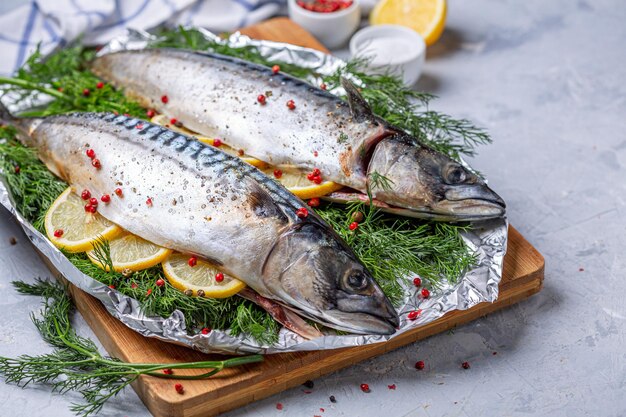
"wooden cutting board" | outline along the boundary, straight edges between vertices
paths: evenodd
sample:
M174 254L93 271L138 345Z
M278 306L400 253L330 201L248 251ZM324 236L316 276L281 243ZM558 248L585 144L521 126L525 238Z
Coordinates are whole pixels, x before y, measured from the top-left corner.
M504 269L499 298L494 304L484 303L465 311L453 311L436 321L401 335L388 342L369 346L314 352L289 353L265 356L265 362L224 370L211 379L198 381L184 381L185 395L178 395L174 388L175 381L142 376L133 387L155 417L203 416L210 417L274 394L369 358L447 330L513 304L539 291L543 283L544 260L540 253L514 229L510 226L507 256L504 261ZM72 286L71 288L77 307L110 355L129 362L151 362L164 363L224 359L218 355L207 355L185 348L141 336L110 316L101 304L94 298ZM246 34L255 38L286 42L327 51L322 45L303 29L286 18L276 18L242 30ZM182 374L192 374L199 371L178 371Z

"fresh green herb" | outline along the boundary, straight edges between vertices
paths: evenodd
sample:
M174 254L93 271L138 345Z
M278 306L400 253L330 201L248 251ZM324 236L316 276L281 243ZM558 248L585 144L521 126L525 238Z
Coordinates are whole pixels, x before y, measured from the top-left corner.
M43 297L43 310L41 318L31 315L32 320L45 341L56 348L52 353L37 356L23 355L16 358L0 357L0 372L8 383L15 383L22 387L35 383L49 384L55 392L78 391L82 396L85 403L72 405L71 410L79 415L85 416L98 413L107 400L115 396L142 375L174 379L204 379L216 374L223 369L263 361L262 355L238 357L222 361L209 361L166 364L160 363L146 363L136 364L123 362L118 359L101 355L93 341L77 335L71 324L71 316L74 309L70 297L61 285L45 281L38 281L35 285L22 282L13 282L19 293ZM191 376L171 375L160 372L165 369L206 369L206 373Z
M55 177L39 159L33 150L25 147L15 140L16 131L11 127L0 127L0 169L3 173L8 186L11 191L18 211L40 231L44 231L44 217L48 208L67 186L64 182Z
M29 111L22 115L35 116L42 116L79 111L103 111L125 113L138 117L145 116L145 110L136 103L126 98L121 90L116 90L109 84L103 83L102 87L98 88L99 79L87 69L87 64L94 56L94 52L78 46L62 49L44 60L37 50L18 71L14 78L0 77L0 84L6 97L13 97L9 93L14 93L14 103L27 103L35 101L41 92L53 99L43 108Z
M380 189L386 191L392 190L392 185L394 182L385 176L382 175L376 171L374 171L368 174L369 184L369 190Z
M455 283L476 261L475 256L468 249L460 234L468 227L453 224L426 222L386 215L361 203L350 204L347 213L345 207L331 204L316 212L344 239L375 278L387 296L396 304L402 300L405 295L404 287L410 274L416 274L422 278L427 287L437 288L445 281ZM358 211L364 218L353 232L348 227Z
M337 140L337 143L343 144L347 142L349 138L348 135L343 132L340 132L340 134Z

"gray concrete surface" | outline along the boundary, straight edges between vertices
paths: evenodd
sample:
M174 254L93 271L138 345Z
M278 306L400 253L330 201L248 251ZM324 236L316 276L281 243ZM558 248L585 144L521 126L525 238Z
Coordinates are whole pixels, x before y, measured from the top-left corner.
M226 414L230 417L313 416L621 416L626 415L626 355L624 334L626 281L624 275L626 172L626 13L623 1L465 1L455 0L450 3L448 27L441 41L430 50L425 72L418 86L441 97L432 107L473 120L489 129L495 144L483 148L472 163L486 175L508 203L510 220L546 257L546 286L541 293L515 306L462 327L316 380L311 394L298 387ZM15 278L28 280L49 274L6 212L0 211L0 286L3 296L0 301L0 355L34 354L48 351L27 318L30 311L37 309L39 300L16 295L8 283ZM26 389L0 384L2 415L59 417L72 415L67 406L78 397L51 395L47 387ZM103 416L143 416L148 414L134 392L128 392L104 408ZM418 372L413 367L416 360L425 360L427 369ZM76 324L83 334L92 334L79 317ZM364 395L358 388L360 383L368 383L372 392ZM19 245L10 246L9 238L16 235ZM465 371L459 365L468 360L472 367ZM337 404L329 403L330 394L336 396ZM283 411L275 409L278 402L283 403Z

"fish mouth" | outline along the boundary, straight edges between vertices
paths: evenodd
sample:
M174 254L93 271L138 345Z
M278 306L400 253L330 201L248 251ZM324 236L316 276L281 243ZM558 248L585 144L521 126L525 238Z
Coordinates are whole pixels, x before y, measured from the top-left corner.
M438 204L455 218L461 220L479 220L504 216L506 212L506 205L503 199L486 185L469 185L465 186L455 186L448 189L445 193L445 200Z
M329 310L322 315L328 326L339 330L349 332L355 334L388 335L394 334L399 326L399 319L396 313L387 317L375 315L370 313L348 313L338 310Z

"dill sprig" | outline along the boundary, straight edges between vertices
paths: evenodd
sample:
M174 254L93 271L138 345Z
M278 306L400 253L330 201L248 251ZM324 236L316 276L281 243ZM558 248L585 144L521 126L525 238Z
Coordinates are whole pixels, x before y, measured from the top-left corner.
M93 341L77 335L71 324L71 316L74 309L70 297L61 285L47 281L39 280L35 285L22 282L12 282L19 293L43 297L43 310L40 318L31 313L31 318L44 340L56 349L51 353L36 356L22 355L16 358L0 357L0 372L8 383L15 383L23 388L31 384L49 384L55 392L63 393L76 390L83 397L84 403L71 405L71 410L79 415L85 416L98 413L107 400L115 396L142 375L174 379L202 379L210 377L223 369L263 361L262 355L253 355L218 361L208 361L164 364L160 363L127 363L115 358L101 355ZM202 369L208 371L199 375L170 375L161 372L166 369Z
M98 88L100 80L88 70L87 63L95 56L95 52L79 46L62 49L44 59L38 50L28 58L24 66L19 69L15 77L0 77L1 90L6 96L15 103L36 103L41 93L52 99L42 108L30 110L22 115L35 116L44 116L79 111L103 112L103 111L124 113L139 117L145 115L145 110L135 102L126 98L121 90L116 90L109 84L104 83Z
M43 163L41 163L33 149L25 147L15 140L16 131L11 126L0 127L0 170L12 194L17 210L42 233L44 229L44 219L46 211L58 196L67 188L66 184L51 173Z
M469 227L455 224L427 222L388 215L359 202L351 204L347 208L334 204L329 204L316 211L347 243L354 251L360 260L373 275L383 291L395 305L405 297L405 279L411 274L416 274L421 277L427 288L439 288L444 281L455 283L476 261L475 255L470 252L459 234ZM358 211L364 218L359 224L357 230L350 230L349 226Z

